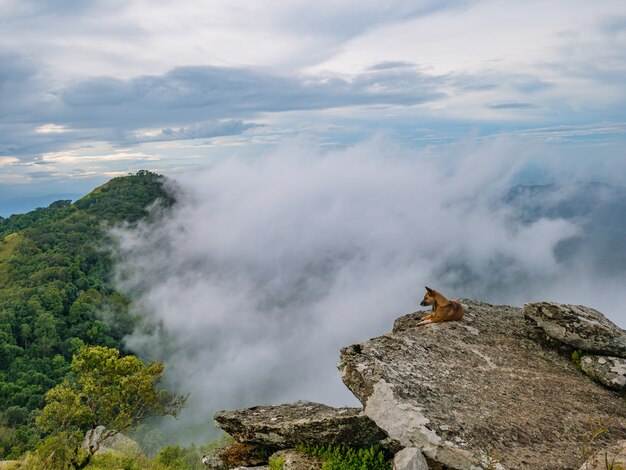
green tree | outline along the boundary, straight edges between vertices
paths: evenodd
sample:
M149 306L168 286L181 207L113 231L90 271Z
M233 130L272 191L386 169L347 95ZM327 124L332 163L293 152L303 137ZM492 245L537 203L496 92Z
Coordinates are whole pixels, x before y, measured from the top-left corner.
M136 431L142 419L151 416L177 415L184 404L186 398L155 387L163 379L163 364L154 361L146 365L134 355L121 357L117 349L99 346L93 347L83 346L72 359L72 371L64 381L47 392L45 396L46 404L36 422L42 431L49 435L38 448L38 453L42 460L54 463L54 468L66 468L83 469L104 441L123 431ZM86 448L81 447L86 433L93 437ZM99 425L105 427L101 433L95 432Z
M30 343L29 344L32 334L32 329L30 325L26 323L24 323L20 325L20 335L22 339L23 344L23 348L26 349L28 348Z
M38 316L35 322L34 332L37 338L35 343L42 356L46 356L59 344L59 336L57 330L57 321L54 315L49 312L45 312Z

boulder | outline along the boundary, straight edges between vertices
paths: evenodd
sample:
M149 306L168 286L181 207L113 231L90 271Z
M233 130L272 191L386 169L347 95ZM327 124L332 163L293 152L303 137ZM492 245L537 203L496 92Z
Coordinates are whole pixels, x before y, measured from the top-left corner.
M285 450L282 450L275 453L270 457L270 460L275 459L283 459L282 470L318 470L322 469L323 461L316 457L299 451L294 449L289 449Z
M102 439L102 433L106 430L104 426L100 425L86 433L82 445L84 449L94 448L97 447L98 449L95 453L96 455L113 451L136 455L141 453L139 444L132 439L121 433L117 433L114 435L105 439Z
M222 470L227 469L225 465L219 458L217 453L210 452L202 456L201 461L202 463L209 468L215 470Z
M420 449L413 447L405 448L395 454L393 461L393 470L429 470L428 464Z
M484 468L486 449L501 468L544 470L572 469L580 466L577 437L585 433L588 416L616 423L610 434L613 441L626 438L626 408L620 396L595 384L580 373L570 359L537 340L535 326L526 320L521 308L498 306L466 299L463 303L466 313L462 321L415 326L421 315L417 313L407 315L397 320L391 333L342 349L339 367L343 381L363 404L365 414L402 447L419 449L429 460L451 469L467 470Z
M626 469L626 440L623 440L610 447L598 451L592 456L581 466L579 470L615 470Z
M215 424L239 442L264 446L276 449L286 449L302 443L332 445L340 444L356 447L368 447L381 442L386 436L371 419L364 415L361 408L333 408L322 404L301 401L294 404L287 404L276 406L257 406L245 409L220 411L214 416Z
M583 371L592 378L597 381L610 388L620 391L626 391L626 359L609 356L586 355L581 358L580 364Z
M264 448L248 444L238 443L234 443L223 447L218 447L212 450L203 456L201 460L204 465L214 470L224 470L239 467L253 467L267 463L267 453Z
M601 313L594 309L578 305L561 304L552 302L537 302L524 305L524 314L544 330L547 335L574 348L582 350L586 352L611 356L626 357L626 332L610 321Z

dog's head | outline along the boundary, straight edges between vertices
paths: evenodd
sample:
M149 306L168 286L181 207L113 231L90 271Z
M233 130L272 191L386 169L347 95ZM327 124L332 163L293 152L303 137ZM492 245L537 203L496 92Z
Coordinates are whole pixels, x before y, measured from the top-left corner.
M429 288L430 287L425 287L427 291L421 303L419 304L422 306L427 306L432 305L435 301L435 292L434 290Z
M427 291L420 305L423 306L433 306L433 309L440 307L444 307L450 304L448 299L438 292L426 286Z

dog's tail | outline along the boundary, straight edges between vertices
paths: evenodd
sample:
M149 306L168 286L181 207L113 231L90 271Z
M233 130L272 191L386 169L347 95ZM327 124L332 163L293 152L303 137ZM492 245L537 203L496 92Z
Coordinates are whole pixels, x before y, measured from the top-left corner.
M453 307L453 312L452 319L455 320L460 320L464 315L464 309L462 305L458 299L454 299L456 300L450 301L450 302Z

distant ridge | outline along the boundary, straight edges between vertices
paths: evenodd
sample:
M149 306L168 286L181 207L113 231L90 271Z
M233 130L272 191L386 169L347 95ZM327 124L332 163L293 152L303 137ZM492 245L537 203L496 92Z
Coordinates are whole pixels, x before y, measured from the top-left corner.
M48 207L53 202L59 200L69 200L74 201L83 196L82 194L70 193L56 193L37 196L14 197L6 199L0 199L0 216L5 217L15 214L22 214L40 208Z

